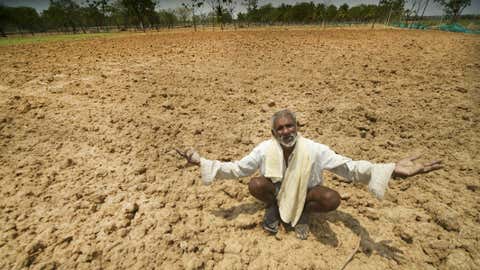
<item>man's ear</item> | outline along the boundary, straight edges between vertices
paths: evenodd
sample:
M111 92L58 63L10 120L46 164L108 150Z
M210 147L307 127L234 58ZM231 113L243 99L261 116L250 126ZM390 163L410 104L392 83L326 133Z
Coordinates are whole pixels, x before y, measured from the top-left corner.
M272 128L271 130L272 136L275 137L276 137L275 132Z

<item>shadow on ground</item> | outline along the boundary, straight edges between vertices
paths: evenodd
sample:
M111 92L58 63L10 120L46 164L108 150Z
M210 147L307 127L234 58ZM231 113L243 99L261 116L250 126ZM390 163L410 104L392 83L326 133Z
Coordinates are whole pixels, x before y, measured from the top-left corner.
M375 250L379 255L388 259L394 260L399 264L404 258L401 250L390 245L391 240L384 240L376 242L371 238L369 232L362 226L358 220L348 213L340 211L333 211L333 212L322 214L316 214L311 218L310 225L311 233L322 243L334 247L338 246L339 242L336 235L330 227L329 223L336 223L341 222L353 232L361 238L360 247L361 251L370 257Z
M224 209L212 210L211 213L216 216L219 217L223 218L230 221L236 218L241 214L245 214L252 215L259 211L260 211L264 209L264 205L262 203L256 202L252 202L250 203L246 203L238 205L228 208Z

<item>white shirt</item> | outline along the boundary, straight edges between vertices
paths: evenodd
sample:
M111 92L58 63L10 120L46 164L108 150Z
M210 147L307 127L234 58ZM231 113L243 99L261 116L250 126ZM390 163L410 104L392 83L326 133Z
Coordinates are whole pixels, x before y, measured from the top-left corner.
M351 159L335 153L328 146L306 139L311 156L314 157L313 164L308 184L309 188L323 184L323 170L328 170L350 181L368 184L369 190L375 194L378 199L382 199L388 186L388 182L392 174L395 167L395 163L381 164L374 164L367 161L352 161ZM201 158L201 173L203 182L206 184L212 183L214 179L226 179L239 178L249 176L260 170L260 173L263 177L265 173L265 158L267 149L272 140L267 140L258 145L246 156L239 161L229 162L223 162ZM283 166L283 175L285 175L286 166Z

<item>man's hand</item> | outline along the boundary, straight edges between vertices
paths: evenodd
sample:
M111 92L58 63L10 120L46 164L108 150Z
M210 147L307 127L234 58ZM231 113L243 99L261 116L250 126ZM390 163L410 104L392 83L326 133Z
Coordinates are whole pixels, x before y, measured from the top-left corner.
M181 149L176 148L176 152L187 160L188 164L200 166L200 155L192 148L189 149L185 151L179 150Z
M440 164L441 162L440 160L436 160L431 162L424 163L416 161L421 156L417 155L403 159L397 162L394 171L393 177L399 177L404 178L415 175L421 173L425 173L442 168L444 166Z

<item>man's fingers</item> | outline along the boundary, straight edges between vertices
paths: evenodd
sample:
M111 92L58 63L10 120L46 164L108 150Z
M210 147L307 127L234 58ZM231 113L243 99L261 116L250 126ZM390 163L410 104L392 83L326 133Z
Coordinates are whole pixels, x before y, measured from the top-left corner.
M425 164L425 166L433 166L434 165L441 164L442 161L440 160L437 160L433 161L429 163Z
M183 157L186 158L186 152L184 152L177 148L175 148L176 152Z
M427 163L424 164L422 170L420 170L424 173L435 170L442 168L443 168L443 165L441 164L441 160L437 160Z
M408 158L407 159L411 161L414 161L420 158L421 156L421 154L417 154L419 155L415 155Z
M181 151L181 150L177 148L175 149L177 153L186 159L190 162L191 156L191 154L188 154L188 150L186 151Z
M444 167L442 164L436 164L429 166L425 166L422 171L425 173L428 172L435 170L440 169Z

